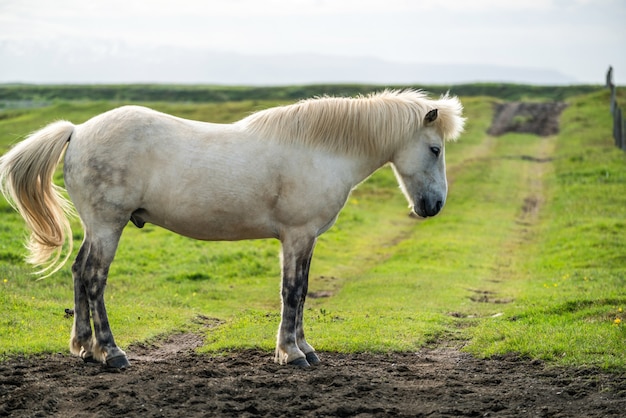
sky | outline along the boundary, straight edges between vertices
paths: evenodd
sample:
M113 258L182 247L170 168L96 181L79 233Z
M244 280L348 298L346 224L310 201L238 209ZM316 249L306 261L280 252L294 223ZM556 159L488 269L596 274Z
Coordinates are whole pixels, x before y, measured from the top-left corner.
M578 83L602 84L609 64L613 66L616 84L626 84L626 0L274 0L0 0L0 47L27 55L34 44L71 55L77 44L91 46L93 54L111 54L110 43L148 49L160 46L251 55L321 54L345 57L368 57L398 62L456 65L465 64L546 69L557 71ZM4 75L0 62L0 82L15 81L15 74ZM37 65L44 83L47 63ZM81 50L76 50L75 61L80 59Z

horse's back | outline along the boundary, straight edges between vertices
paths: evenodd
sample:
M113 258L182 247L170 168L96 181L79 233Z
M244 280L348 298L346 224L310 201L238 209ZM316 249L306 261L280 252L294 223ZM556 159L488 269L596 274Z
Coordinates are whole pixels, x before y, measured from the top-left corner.
M184 119L140 106L123 106L97 116L76 127L67 150L65 163L80 169L100 168L106 171L117 169L120 175L132 175L134 171L146 172L159 171L166 165L176 164L177 160L186 160L192 155L209 149L217 143L233 136L234 125L215 124Z
M95 116L77 127L77 131L73 139L81 141L84 139L93 142L101 141L96 146L100 148L106 144L114 146L119 146L130 141L148 141L152 144L161 140L184 140L188 138L197 140L204 135L208 136L217 130L224 130L228 125L217 124L186 119L160 112L146 107L134 105L126 105Z

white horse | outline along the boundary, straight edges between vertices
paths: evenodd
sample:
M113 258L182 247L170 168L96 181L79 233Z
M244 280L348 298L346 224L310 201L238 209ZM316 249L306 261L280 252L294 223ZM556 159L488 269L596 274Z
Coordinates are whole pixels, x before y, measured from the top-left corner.
M67 216L72 208L51 178L64 152L64 186L84 226L84 239L72 268L75 297L75 314L69 350L87 361L106 363L109 367L122 368L129 366L126 354L116 345L108 322L103 295L109 270L123 230L129 220L141 228L147 221L185 236L202 240L233 240L275 238L282 242L282 309L276 349L276 361L301 366L320 363L313 347L306 342L303 329L303 308L307 292L309 267L317 237L333 225L353 188L386 163L390 163L413 211L423 218L436 215L444 205L447 194L444 154L444 140L457 138L463 128L462 106L456 97L443 96L433 101L420 91L389 91L358 98L323 97L258 112L232 124L217 124L186 120L138 106L126 106L103 113L79 125L60 120L30 135L0 159L0 189L9 202L21 213L32 233L28 244L30 261L52 275L70 257L72 236ZM65 257L60 257L67 240L70 248Z

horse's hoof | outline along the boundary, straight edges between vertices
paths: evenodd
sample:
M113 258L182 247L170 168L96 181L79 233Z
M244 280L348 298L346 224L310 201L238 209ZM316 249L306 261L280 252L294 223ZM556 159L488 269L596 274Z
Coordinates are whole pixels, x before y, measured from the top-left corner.
M306 361L311 365L317 365L321 362L319 358L314 351L306 354Z
M288 363L289 365L298 367L302 368L306 368L310 367L310 365L306 358L298 358Z
M121 369L125 369L131 366L125 354L120 356L117 356L112 358L108 358L106 359L106 363L109 368Z

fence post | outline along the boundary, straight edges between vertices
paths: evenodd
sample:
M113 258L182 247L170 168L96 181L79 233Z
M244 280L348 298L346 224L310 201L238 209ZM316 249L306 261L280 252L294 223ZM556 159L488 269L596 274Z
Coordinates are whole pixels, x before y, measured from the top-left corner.
M625 152L626 150L626 120L622 120L622 148Z
M614 136L615 134L616 146L620 149L625 149L624 140L623 120L622 113L622 109L617 106L617 111L614 119L615 131Z
M614 85L611 85L610 87L611 91L610 102L610 111L612 115L615 115L616 108L619 106L617 106L616 97L616 89Z
M626 119L625 121L622 117L622 150L626 151Z
M613 113L613 133L615 144L617 148L622 149L623 147L622 124L623 126L622 119L622 115L621 108L617 107Z
M606 75L606 87L611 90L610 97L610 110L613 120L613 134L616 147L625 151L626 151L626 121L623 120L622 111L617 102L616 95L616 87L613 81L613 67L610 65Z

